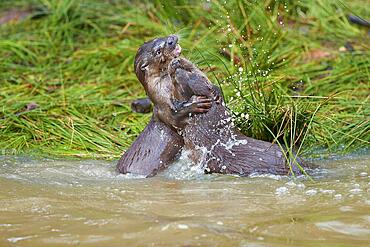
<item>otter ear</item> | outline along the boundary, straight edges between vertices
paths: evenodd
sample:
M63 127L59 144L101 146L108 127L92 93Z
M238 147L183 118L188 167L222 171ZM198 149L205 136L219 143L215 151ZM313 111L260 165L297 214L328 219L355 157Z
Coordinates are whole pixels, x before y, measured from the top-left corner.
M149 63L147 61L143 61L143 62L140 67L140 70L143 71L147 70Z

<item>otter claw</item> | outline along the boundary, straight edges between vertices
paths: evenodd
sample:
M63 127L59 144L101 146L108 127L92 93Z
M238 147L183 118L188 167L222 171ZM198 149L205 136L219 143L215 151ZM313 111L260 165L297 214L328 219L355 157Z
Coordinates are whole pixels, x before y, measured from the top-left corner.
M180 109L179 107L178 109L184 112L186 112L186 114L199 113L204 113L208 112L212 105L213 100L212 99L205 96L199 96L193 95L187 102L183 102L180 107L182 108Z
M218 104L220 104L222 101L222 97L219 95L217 95L214 97L214 101Z
M206 112L211 108L212 104L212 99L209 98L205 96L193 96L191 99L191 104L193 108L193 111L197 113L201 113Z

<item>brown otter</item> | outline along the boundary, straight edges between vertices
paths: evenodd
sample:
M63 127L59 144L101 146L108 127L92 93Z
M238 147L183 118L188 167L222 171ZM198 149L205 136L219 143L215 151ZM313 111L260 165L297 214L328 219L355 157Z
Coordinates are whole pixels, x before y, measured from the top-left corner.
M127 151L123 154L117 165L118 172L126 174L127 173L138 175L142 175L147 177L156 175L158 171L162 170L175 160L176 156L183 146L183 138L179 135L176 132L161 121L158 121L157 117L153 115L149 123Z
M202 165L206 172L213 173L235 174L246 175L253 173L268 173L284 175L291 173L300 174L301 170L297 167L303 165L302 161L296 156L296 162L292 162L290 167L285 152L278 145L262 141L247 137L238 131L233 125L231 120L231 116L221 96L221 104L213 103L211 108L207 113L190 116L184 129L180 132L184 139L184 149L190 151L194 162ZM175 86L175 92L176 100L182 101L186 101L195 95L204 95L212 98L216 93L219 97L218 88L212 84L205 75L189 61L183 58L175 58L169 65L168 70Z
M174 130L183 128L186 124L189 114L204 113L211 107L211 99L203 96L191 96L188 101L176 102L176 108L171 99L174 99L174 86L167 70L169 62L180 55L180 49L177 43L177 37L172 35L168 37L155 39L145 43L140 47L135 58L135 71L147 94L154 105L153 114L152 118L147 126L126 152L122 156L117 165L117 170L121 173L129 173L147 176L152 176L169 165L173 161L183 146L183 138Z
M285 157L285 153L276 145L246 137L233 127L230 114L224 103L217 87L212 85L204 74L191 63L183 58L178 59L181 49L177 44L177 36L170 36L166 38L155 39L146 43L139 49L135 59L135 71L139 80L143 85L149 97L154 104L154 111L152 119L143 132L120 160L117 167L120 172L140 174L147 176L154 175L173 161L185 142L185 149L190 150L195 161L202 164L206 172L231 173L245 175L255 172L262 173L287 174L292 171L296 173L300 171L295 165L291 171Z

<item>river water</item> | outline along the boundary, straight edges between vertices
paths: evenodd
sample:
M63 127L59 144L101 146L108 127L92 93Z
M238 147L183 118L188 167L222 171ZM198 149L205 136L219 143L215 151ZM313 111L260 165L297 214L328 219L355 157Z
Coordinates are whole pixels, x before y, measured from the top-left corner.
M204 175L180 162L171 169L156 177L147 179L116 174L114 162L98 161L69 161L6 156L0 156L0 246L180 246L370 246L370 156L365 156L326 161L315 161L322 168L311 171L312 181L306 178L293 178L269 175L255 175L245 178L222 175Z

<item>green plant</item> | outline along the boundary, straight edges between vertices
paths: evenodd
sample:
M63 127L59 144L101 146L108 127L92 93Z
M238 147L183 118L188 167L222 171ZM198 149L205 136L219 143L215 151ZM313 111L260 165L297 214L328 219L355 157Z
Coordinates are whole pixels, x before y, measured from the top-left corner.
M38 0L30 1L2 1L0 14L10 8L31 8L38 13L38 18L30 17L20 22L0 26L0 139L0 149L20 152L85 157L117 158L131 143L144 127L150 116L132 113L130 109L131 100L145 95L133 72L133 61L137 48L146 40L171 33L178 33L185 55L205 71L213 82L221 85L228 105L234 113L236 123L241 130L249 136L278 143L305 153L315 150L320 147L331 152L349 152L368 145L370 141L369 106L369 44L366 38L366 30L348 23L345 15L358 13L369 19L359 0L345 3L331 0L272 1L237 0L227 1L130 1ZM347 42L354 46L355 52L340 51ZM25 111L25 106L34 101L39 107L31 111Z

